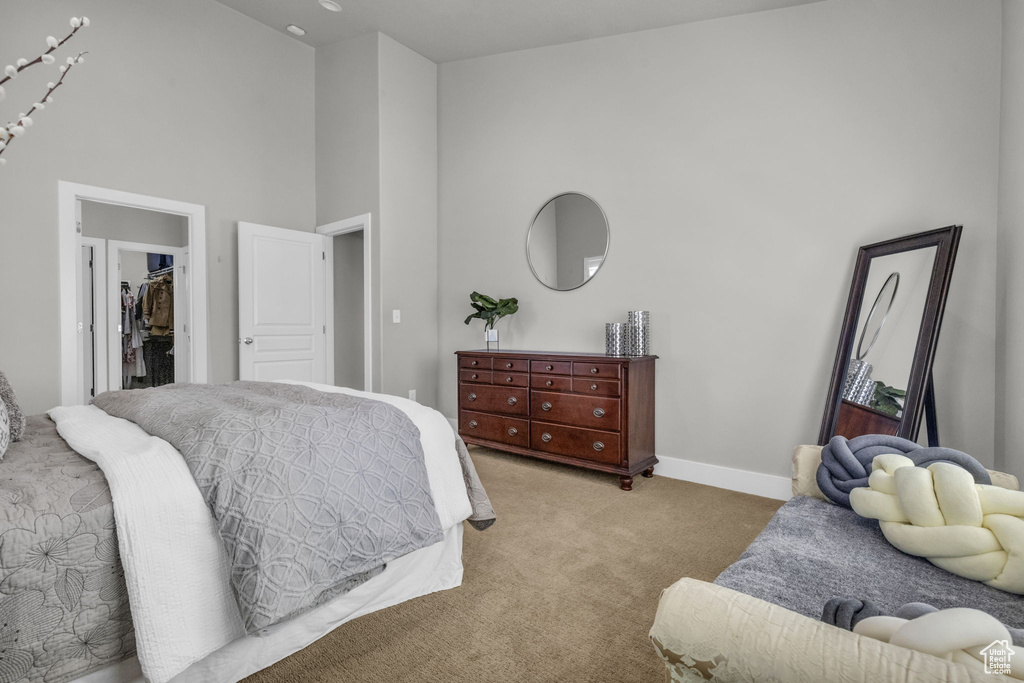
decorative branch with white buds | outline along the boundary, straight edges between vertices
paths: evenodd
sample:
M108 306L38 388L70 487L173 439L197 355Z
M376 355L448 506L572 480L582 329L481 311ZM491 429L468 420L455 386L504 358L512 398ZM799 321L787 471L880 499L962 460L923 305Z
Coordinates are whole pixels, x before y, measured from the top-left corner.
M76 56L67 58L66 63L60 66L61 77L55 82L49 82L44 96L30 107L27 112L20 113L15 121L0 127L0 167L7 162L2 156L15 137L21 137L33 123L32 114L38 110L45 109L45 105L53 102L52 93L61 86L66 76L74 66L83 62L86 52L81 52ZM57 60L52 53L74 36L81 28L89 26L90 22L87 17L71 17L70 24L73 30L59 42L53 35L46 37L47 51L31 61L24 58L17 59L15 64L4 67L3 76L0 80L0 100L4 99L6 92L3 86L8 81L17 77L23 71L36 64L52 65Z

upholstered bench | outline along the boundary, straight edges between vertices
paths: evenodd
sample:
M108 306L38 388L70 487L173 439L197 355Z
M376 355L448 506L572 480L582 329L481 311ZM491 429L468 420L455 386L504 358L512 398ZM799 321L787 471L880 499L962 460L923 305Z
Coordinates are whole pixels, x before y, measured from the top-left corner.
M685 578L664 591L650 636L657 652L666 664L668 681L708 681L923 682L996 681L1001 677L976 673L959 664L864 637L819 621L825 602L832 597L854 597L871 600L885 613L891 614L906 602L926 602L940 608L971 607L988 612L1010 626L1024 628L1024 598L951 574L922 559L904 554L886 542L875 522L824 500L813 479L820 459L820 447L798 447L794 455L793 498L784 505L738 561L724 571L713 584ZM1017 490L1017 479L994 471L993 484Z

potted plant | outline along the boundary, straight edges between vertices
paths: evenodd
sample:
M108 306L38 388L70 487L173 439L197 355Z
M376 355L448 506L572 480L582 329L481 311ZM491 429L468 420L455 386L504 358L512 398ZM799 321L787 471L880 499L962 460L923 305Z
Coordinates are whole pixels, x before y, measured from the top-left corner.
M514 298L502 299L497 300L493 298L475 291L470 294L471 305L476 310L466 318L464 322L467 326L473 318L478 318L484 321L485 335L485 340L488 350L491 350L491 342L495 343L493 348L498 349L498 333L494 326L503 317L514 314L518 311L518 300Z

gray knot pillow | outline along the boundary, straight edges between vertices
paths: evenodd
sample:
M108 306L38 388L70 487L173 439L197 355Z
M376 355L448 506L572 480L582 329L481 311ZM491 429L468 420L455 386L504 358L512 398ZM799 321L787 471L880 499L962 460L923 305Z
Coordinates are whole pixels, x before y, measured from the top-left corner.
M8 418L10 434L10 441L19 441L22 437L25 427L25 418L18 404L14 391L6 377L2 371L0 371L0 400L5 405Z

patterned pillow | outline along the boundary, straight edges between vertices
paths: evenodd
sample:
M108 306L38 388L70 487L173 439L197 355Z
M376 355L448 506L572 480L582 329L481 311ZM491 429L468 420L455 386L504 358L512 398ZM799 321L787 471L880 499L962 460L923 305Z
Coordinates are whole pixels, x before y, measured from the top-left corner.
M10 443L10 423L9 416L4 403L0 400L0 461L6 452Z
M6 377L2 371L0 371L0 400L5 404L10 428L10 441L20 441L25 427L25 418L18 404L14 391Z

